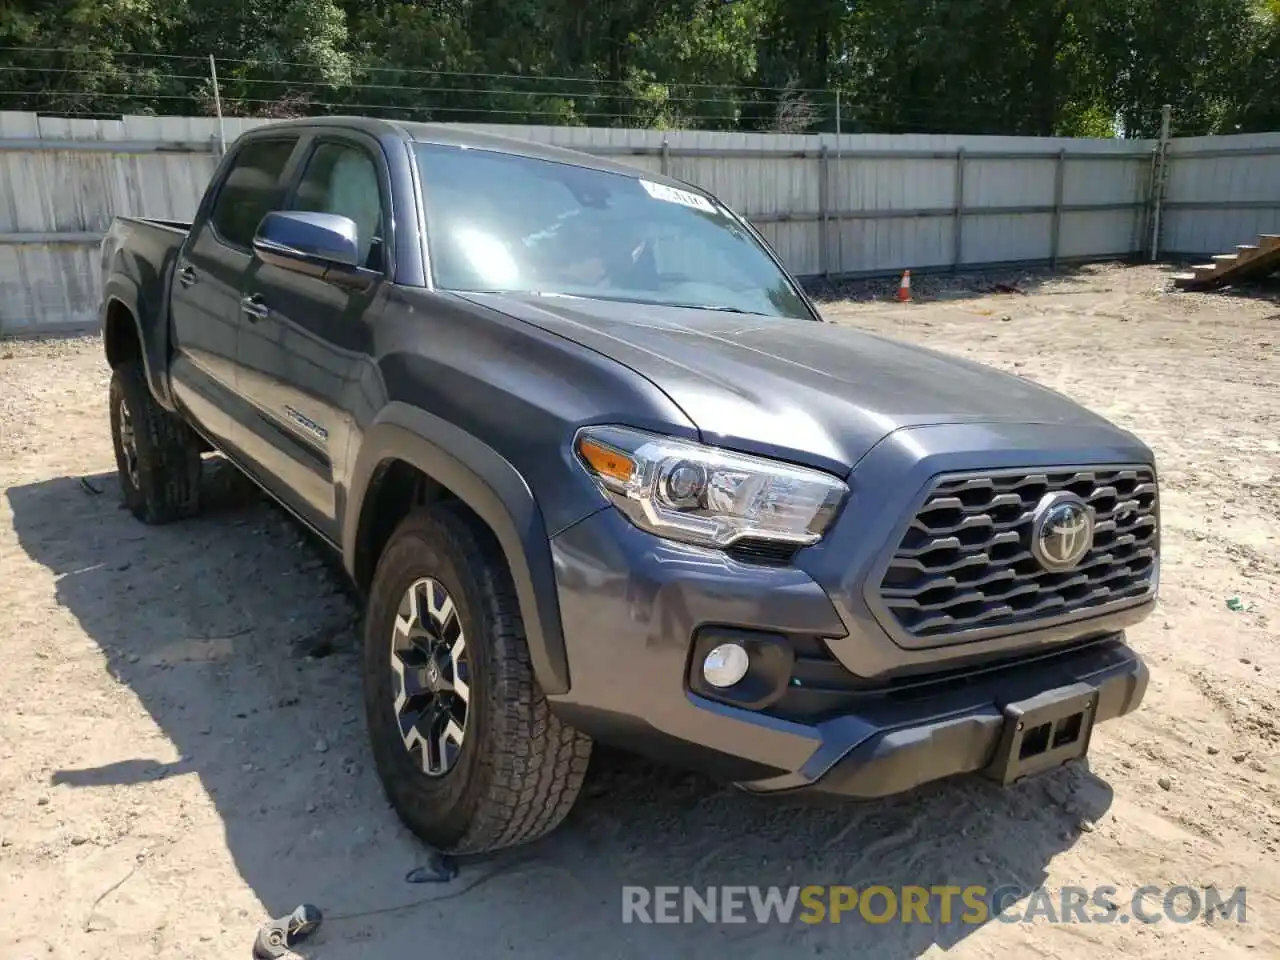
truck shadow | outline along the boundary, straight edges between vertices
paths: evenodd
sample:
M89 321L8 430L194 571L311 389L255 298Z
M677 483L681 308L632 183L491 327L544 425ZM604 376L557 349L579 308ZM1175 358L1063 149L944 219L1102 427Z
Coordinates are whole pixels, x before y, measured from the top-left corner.
M748 897L744 922L623 923L623 886L780 886L829 885L1037 887L1050 861L1111 806L1111 789L1081 766L1006 790L975 780L957 780L876 803L754 798L692 774L654 766L614 751L598 750L583 797L562 828L536 844L488 858L464 861L459 877L446 886L410 886L404 877L425 855L389 809L367 760L357 658L358 610L341 577L291 521L227 474L225 466L211 480L211 508L200 518L166 527L144 528L119 507L115 475L56 479L7 490L16 532L25 553L57 576L57 598L104 653L112 675L130 690L183 757L174 763L143 756L106 766L54 771L51 782L70 790L117 784L140 785L173 776L197 775L223 822L226 845L242 877L271 915L287 913L302 901L315 903L329 915L314 939L301 947L329 958L411 955L429 942L448 943L452 956L692 956L731 950L741 957L792 955L917 957L934 944L948 950L983 925L963 920L960 901L948 922L932 907L928 923L868 922L853 910L839 923L758 923ZM245 950L263 916L242 919Z

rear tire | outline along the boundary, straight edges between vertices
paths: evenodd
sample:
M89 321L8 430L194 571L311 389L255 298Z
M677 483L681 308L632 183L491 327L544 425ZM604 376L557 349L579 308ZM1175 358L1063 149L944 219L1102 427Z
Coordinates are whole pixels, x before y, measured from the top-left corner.
M129 360L114 367L109 389L110 423L123 502L137 519L149 524L162 524L193 515L198 511L201 475L200 438L185 421L156 404L147 384L141 361Z
M591 740L554 716L532 673L520 612L508 568L493 537L458 508L443 504L411 513L395 531L379 561L371 589L365 626L363 675L368 726L375 765L388 798L403 822L428 845L452 853L479 853L530 842L556 827L570 810L580 790L590 757Z

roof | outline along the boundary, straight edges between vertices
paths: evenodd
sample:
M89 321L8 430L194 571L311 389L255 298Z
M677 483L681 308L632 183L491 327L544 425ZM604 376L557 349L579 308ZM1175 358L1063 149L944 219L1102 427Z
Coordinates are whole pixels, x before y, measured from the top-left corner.
M651 176L646 171L580 151L528 140L453 126L424 123L397 123L416 142L465 147L559 162L617 173L632 177Z
M393 121L377 118L350 116L323 116L273 122L253 128L253 133L294 126L306 127L311 126L343 127L362 131L378 138L391 134L408 141L479 149L512 155L563 163L637 178L641 177L688 189L687 184L662 175L575 150L451 125Z

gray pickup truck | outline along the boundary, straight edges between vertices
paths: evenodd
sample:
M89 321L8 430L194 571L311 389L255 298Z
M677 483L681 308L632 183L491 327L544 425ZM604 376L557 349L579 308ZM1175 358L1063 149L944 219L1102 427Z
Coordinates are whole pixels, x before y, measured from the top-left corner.
M1137 708L1149 674L1123 633L1153 610L1159 580L1157 475L1151 451L1137 438L1047 389L975 364L825 322L753 227L710 195L685 183L565 150L453 129L349 117L269 124L240 137L221 162L191 225L120 217L102 244L104 345L111 368L110 419L124 504L144 523L175 521L199 509L202 456L216 449L339 553L367 604L362 667L371 749L386 792L404 822L430 845L473 852L529 841L556 826L575 802L595 739L688 765L761 794L811 789L856 797L884 796L953 774L979 773L1006 784L1085 756L1094 724Z

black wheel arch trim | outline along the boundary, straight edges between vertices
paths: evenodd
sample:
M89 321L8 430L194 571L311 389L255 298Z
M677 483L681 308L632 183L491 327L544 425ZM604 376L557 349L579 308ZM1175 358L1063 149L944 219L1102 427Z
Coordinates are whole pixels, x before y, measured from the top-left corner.
M148 304L146 288L117 268L106 280L100 302L99 327L105 342L108 332L112 310L117 303L130 317L139 344L146 382L157 403L171 412L177 409L168 385L168 348L169 344L168 311L163 305L169 287L166 281L161 292L162 304Z
M419 408L392 401L366 430L350 477L349 494L343 524L343 562L349 575L356 581L370 485L383 465L392 460L403 460L448 489L481 518L495 534L507 562L516 589L534 673L545 695L567 694L570 684L550 541L540 508L520 472L499 453L458 427Z

